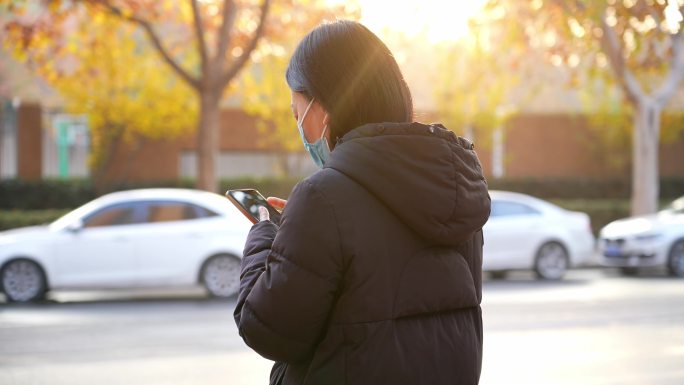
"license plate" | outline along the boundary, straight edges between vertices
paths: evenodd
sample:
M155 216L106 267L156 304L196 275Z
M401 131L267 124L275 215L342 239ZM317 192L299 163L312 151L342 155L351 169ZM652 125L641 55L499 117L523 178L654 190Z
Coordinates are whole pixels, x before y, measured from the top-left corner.
M604 251L604 255L608 257L620 257L621 255L621 251L619 246L613 245L607 245Z

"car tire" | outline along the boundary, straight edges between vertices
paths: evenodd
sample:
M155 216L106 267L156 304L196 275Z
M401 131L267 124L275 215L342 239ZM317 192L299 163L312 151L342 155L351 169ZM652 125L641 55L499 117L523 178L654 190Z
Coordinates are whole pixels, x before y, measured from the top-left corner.
M568 253L566 249L561 243L551 241L553 242L546 242L539 248L535 258L534 269L537 278L545 280L559 280L563 278L568 268L569 262Z
M684 277L684 240L679 240L673 244L670 250L668 258L668 270L670 275L678 277Z
M36 263L28 259L22 258L12 260L5 264L0 273L0 284L9 302L15 302L24 303L44 299L47 289L46 277L42 268Z
M208 293L213 297L227 298L235 295L239 289L241 260L233 255L225 254L210 257L204 264L201 270L201 281Z

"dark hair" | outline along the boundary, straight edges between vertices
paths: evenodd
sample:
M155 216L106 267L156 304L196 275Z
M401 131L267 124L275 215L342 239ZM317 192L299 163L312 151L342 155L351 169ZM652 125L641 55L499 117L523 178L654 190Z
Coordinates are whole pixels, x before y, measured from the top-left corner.
M298 45L289 63L286 73L286 79L291 90L305 94L309 99L313 97L327 110L330 116L330 126L331 146L335 145L335 138L341 137L352 129L367 123L398 122L410 122L413 118L413 108L411 94L397 63L387 46L374 34L359 22L340 20L334 22L322 24L306 35Z

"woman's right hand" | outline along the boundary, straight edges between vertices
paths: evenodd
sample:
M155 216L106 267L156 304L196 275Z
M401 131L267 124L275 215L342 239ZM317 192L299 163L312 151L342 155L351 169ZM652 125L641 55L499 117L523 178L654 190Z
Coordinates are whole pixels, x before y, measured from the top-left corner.
M279 211L282 211L285 207L287 203L287 200L275 197L268 197L267 200L268 203Z

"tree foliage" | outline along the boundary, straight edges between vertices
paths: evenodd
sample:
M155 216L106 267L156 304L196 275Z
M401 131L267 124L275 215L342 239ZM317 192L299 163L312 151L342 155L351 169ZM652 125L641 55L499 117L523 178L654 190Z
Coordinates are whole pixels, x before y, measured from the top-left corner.
M504 22L502 14L491 9L486 9L469 20L469 38L455 41L446 41L439 44L434 50L438 65L432 76L432 82L435 86L435 105L440 116L449 127L466 131L475 130L480 148L488 148L493 131L505 129L506 122L526 106L539 89L539 84L534 81L533 73L537 65L528 49L515 41L515 36L523 33L522 25L511 25L501 26Z
M73 15L85 7L120 19L140 28L147 40L173 74L195 92L198 105L197 134L198 152L198 187L214 191L217 187L215 166L218 153L219 117L219 104L227 87L249 60L251 54L266 30L266 20L271 0L256 1L240 0L206 1L192 0L181 2L166 0L45 0L38 2L19 0L8 6L10 13L19 14L33 12L29 17L20 18L8 26L24 50L37 44L44 44L56 52L62 52L61 47L71 42L64 38ZM198 59L195 63L188 63L185 59L194 56ZM80 20L87 28L92 24L85 20ZM72 41L75 45L82 46L82 41ZM36 39L46 35L48 39Z
M322 22L332 21L338 18L359 19L359 8L353 1L344 5L330 6L319 0L307 0L297 2L286 11L274 6L274 14L282 18L297 20L298 28L285 28L276 33L255 52L253 64L247 74L240 79L236 86L237 93L246 112L258 118L258 127L261 133L262 142L258 144L265 147L275 147L281 151L280 172L286 174L290 172L286 153L302 150L302 144L291 110L291 94L285 80L285 73L291 54L306 33Z
M43 78L63 96L67 112L87 115L90 128L91 144L91 164L96 180L105 175L110 164L112 154L123 140L129 143L144 138L173 138L189 132L197 118L197 98L188 85L176 78L145 39L140 29L118 18L89 7L84 7L68 15L68 22L72 27L65 31L60 31L58 44L53 40L56 36L48 28L35 30L30 40L21 40L22 31L16 29L19 24L9 24L8 33L12 34L6 41L17 57L24 59L38 75Z
M619 0L600 1L578 0L571 1L555 0L491 0L489 6L507 15L508 25L523 23L525 27L520 39L526 46L543 49L551 63L572 72L576 78L589 83L591 91L584 98L595 107L601 125L607 123L606 114L632 118L632 173L632 214L645 214L657 210L658 188L658 148L661 138L663 110L670 106L684 79L684 36L683 25L684 3L679 0ZM622 103L616 103L612 100L614 87L619 90ZM612 120L612 125L621 127L625 119Z

